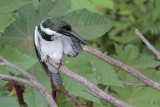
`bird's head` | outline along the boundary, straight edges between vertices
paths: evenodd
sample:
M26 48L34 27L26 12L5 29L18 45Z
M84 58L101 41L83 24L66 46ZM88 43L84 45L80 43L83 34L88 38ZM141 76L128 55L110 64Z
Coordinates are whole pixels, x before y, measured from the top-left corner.
M47 40L48 41L52 41L52 37L55 36L61 36L65 35L64 31L69 32L73 31L72 30L71 26L66 22L62 20L57 18L52 18L51 17L47 18L48 19L42 21L40 25L39 24L38 29L43 39Z
M42 21L40 25L38 26L38 30L42 37L44 39L48 41L52 41L54 40L54 36L60 36L58 37L62 36L66 36L73 37L77 39L83 43L81 44L87 45L87 43L77 34L73 31L70 25L66 22L62 20L57 18L50 17L46 19L47 20Z

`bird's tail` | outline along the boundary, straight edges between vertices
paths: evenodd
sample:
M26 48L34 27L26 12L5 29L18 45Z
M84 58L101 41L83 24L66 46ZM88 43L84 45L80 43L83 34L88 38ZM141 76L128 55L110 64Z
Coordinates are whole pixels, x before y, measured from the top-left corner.
M59 71L56 73L50 73L51 77L52 85L56 87L58 87L58 86L63 84L63 82L60 74Z

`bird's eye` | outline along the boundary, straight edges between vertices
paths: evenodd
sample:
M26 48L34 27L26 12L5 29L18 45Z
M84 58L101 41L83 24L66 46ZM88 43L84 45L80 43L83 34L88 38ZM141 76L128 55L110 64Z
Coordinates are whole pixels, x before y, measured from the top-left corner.
M69 26L60 26L61 29L71 31L71 27Z

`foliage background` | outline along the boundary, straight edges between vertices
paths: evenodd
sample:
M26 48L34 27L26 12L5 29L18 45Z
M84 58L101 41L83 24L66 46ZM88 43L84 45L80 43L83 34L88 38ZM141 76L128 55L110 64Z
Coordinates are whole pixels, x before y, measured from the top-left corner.
M155 48L160 51L160 9L160 0L40 0L40 2L37 0L0 0L0 55L31 73L33 75L42 83L50 93L51 89L49 79L46 74L45 74L36 57L32 37L34 29L38 24L48 16L59 17L71 24L72 28L93 47L105 53L138 70L145 75L155 81L160 82L160 63L141 41L134 33L135 28L138 28ZM121 81L138 84L141 82L130 75L119 69L101 61L97 58L85 52L81 52L76 58L69 58L65 56L63 58L63 63L70 69L78 74L83 76L106 92L128 103L137 107L160 107L160 97L159 99L160 92L150 88L137 88L135 89L130 86L122 85L118 82ZM75 97L83 104L88 104L93 101L93 107L111 107L112 105L103 102L82 91L82 90L87 90L85 87L63 75L62 75L64 84L58 88L66 90ZM16 107L23 106L18 104L16 94L14 89L10 92L5 91L6 87L11 83L0 79L0 102L2 107ZM26 86L24 97L24 101L27 103L28 107L47 107L48 105L44 99L36 90L31 87ZM75 103L68 97L61 93L57 93L56 103L61 107L74 107ZM24 78L19 72L7 67L0 67L0 73L10 75L12 75Z

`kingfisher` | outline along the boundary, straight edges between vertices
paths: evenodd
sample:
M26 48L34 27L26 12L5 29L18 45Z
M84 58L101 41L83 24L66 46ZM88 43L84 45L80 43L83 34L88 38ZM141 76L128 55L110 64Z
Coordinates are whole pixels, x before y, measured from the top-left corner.
M66 22L58 18L48 17L39 24L41 25L36 26L34 32L34 42L36 53L40 63L48 76L50 76L52 84L55 87L57 87L63 83L59 71L47 63L42 60L43 57L46 56L49 58L53 59L55 61L59 64L59 68L62 64L62 55L64 54L70 57L76 57L82 50L81 44L86 45L88 45L78 34L73 31L70 25Z

